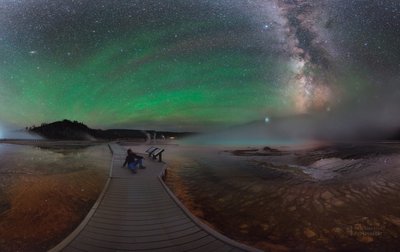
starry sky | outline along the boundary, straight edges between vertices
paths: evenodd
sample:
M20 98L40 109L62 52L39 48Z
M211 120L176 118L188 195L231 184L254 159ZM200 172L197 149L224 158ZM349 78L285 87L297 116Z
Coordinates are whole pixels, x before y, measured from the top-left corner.
M200 130L237 125L268 118L307 115L331 115L338 118L346 111L356 118L374 118L382 121L381 114L398 112L400 93L400 2L395 0L164 0L129 1L101 0L0 0L0 125L17 128L64 119L79 120L92 127L111 128L117 127L174 130ZM385 124L396 124L400 122L388 119Z

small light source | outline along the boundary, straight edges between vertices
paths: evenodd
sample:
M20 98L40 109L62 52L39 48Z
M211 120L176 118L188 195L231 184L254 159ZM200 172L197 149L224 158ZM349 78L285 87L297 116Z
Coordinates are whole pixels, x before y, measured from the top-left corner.
M265 123L271 122L270 121L269 117L265 117Z

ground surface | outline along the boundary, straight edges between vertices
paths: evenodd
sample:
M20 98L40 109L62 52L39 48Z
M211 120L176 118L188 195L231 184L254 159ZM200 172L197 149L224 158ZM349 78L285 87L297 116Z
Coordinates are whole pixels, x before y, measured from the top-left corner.
M110 163L110 153L107 146L91 146L85 145L57 146L53 144L40 147L7 145L1 144L0 149L0 158L2 162L0 169L0 251L45 251L59 242L75 228L85 216L97 198L104 185Z
M169 183L178 196L199 216L227 235L263 249L287 250L294 249L367 250L394 250L400 246L400 194L400 146L396 143L373 144L347 143L324 146L317 146L306 150L298 149L245 148L240 150L226 152L223 148L174 147L170 149L168 160L170 166Z

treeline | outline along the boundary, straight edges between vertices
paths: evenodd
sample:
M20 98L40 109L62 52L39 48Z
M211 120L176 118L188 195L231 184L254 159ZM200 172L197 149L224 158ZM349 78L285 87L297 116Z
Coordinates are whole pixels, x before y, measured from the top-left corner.
M154 138L155 135L157 139L178 138L193 134L193 133L162 132L159 131L147 130L113 129L104 130L98 129L92 129L83 123L76 121L72 121L65 119L65 120L49 123L43 123L39 126L34 126L26 127L27 131L35 133L45 138L55 140L124 140L122 139L131 140L141 140L145 141L149 138Z
M108 130L92 129L83 123L82 122L66 120L50 123L44 123L39 126L33 126L25 128L29 131L33 132L43 137L48 139L59 140L113 140L122 138L131 139L138 139L147 140L146 132L139 130Z

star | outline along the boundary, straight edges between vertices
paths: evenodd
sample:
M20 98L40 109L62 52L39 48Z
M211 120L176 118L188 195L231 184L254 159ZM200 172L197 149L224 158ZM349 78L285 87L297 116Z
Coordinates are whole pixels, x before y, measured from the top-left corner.
M81 1L44 0L40 1L0 1L0 8L8 11L0 13L0 90L0 119L22 127L29 121L38 124L62 118L71 118L96 126L109 127L113 125L132 127L145 124L173 128L178 124L197 129L228 126L258 121L267 114L294 116L301 114L323 114L330 109L331 113L353 109L359 97L363 97L359 107L365 106L367 112L370 108L362 102L371 100L376 93L377 112L388 103L400 108L400 93L397 87L400 56L399 40L400 28L400 2L366 0L361 4L351 1L284 0L258 1L227 0L215 1L119 1L87 0L83 6ZM31 103L42 99L46 104ZM26 116L18 117L21 110ZM387 122L391 125L398 122Z

